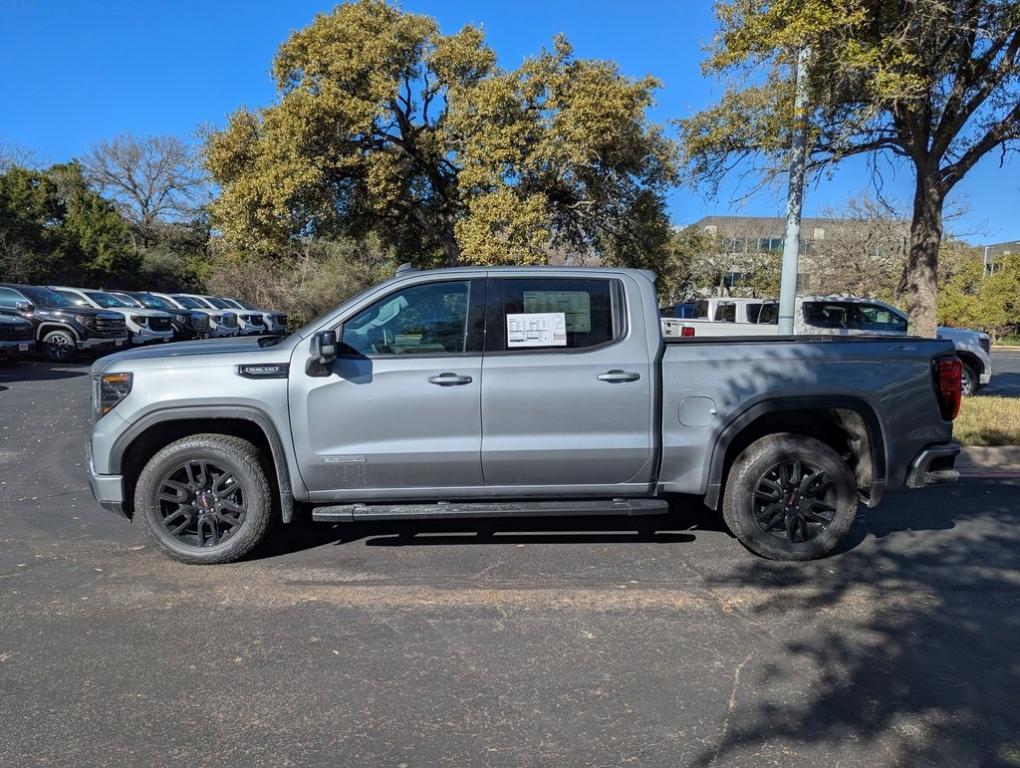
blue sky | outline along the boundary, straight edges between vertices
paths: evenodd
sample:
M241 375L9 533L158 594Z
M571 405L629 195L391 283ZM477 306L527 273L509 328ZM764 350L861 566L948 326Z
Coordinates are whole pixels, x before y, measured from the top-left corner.
M228 114L240 105L263 106L275 98L269 71L272 56L291 30L307 25L317 13L332 8L331 2L207 0L141 1L0 0L0 16L5 33L0 53L0 140L33 149L42 161L59 162L81 153L94 143L120 133L176 135L193 140L199 124L223 125ZM702 76L699 65L715 27L709 0L651 1L641 0L526 0L495 2L480 0L404 0L403 8L435 16L444 30L452 31L467 23L481 24L502 65L510 68L548 44L555 33L566 33L579 56L615 59L628 76L656 75L663 83L652 117L661 123L707 106L719 93L718 85ZM951 201L967 210L952 226L972 242L992 242L1020 238L1020 161L1000 168L997 156L986 158L958 188ZM690 189L675 190L668 200L675 223L688 223L708 214L781 215L784 190L761 193L740 203L743 192L732 183L713 201ZM830 179L818 182L807 191L804 213L815 216L869 186L863 162L852 162ZM904 169L885 177L885 194L909 203L912 175Z

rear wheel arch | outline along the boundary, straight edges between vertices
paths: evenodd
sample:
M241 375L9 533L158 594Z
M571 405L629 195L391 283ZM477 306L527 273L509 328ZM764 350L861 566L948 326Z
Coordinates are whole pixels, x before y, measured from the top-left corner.
M271 482L274 499L278 502L279 513L283 523L291 522L294 515L294 497L287 457L283 443L275 426L269 417L254 408L243 407L209 408L198 407L158 411L142 418L118 438L112 450L110 472L123 474L125 499L133 499L135 485L146 464L160 449L181 438L198 434L218 434L236 437L249 441L259 449L265 463L264 469Z
M818 439L841 453L851 453L857 486L866 492L868 506L875 506L884 492L887 474L885 439L880 422L872 406L862 399L853 397L779 398L756 403L732 419L719 434L713 447L705 496L705 504L713 509L718 509L723 490L724 479L735 458L750 444L764 436L777 433L795 433Z

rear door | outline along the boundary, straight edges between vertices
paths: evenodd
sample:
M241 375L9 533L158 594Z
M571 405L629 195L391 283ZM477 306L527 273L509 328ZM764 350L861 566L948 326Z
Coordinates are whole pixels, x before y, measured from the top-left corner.
M637 286L621 277L541 276L490 278L482 384L482 468L487 486L518 492L620 492L622 484L646 485L651 479L653 462L654 372L644 334L660 330L646 328Z

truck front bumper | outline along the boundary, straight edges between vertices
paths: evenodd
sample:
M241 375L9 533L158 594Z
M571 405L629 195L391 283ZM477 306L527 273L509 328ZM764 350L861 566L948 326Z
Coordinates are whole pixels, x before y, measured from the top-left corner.
M219 338L232 337L238 335L239 328L235 327L230 327L222 325L217 325L219 326L212 327L207 334L209 338Z
M126 509L122 475L102 475L95 472L90 439L86 439L86 451L88 478L89 484L92 495L103 508L117 513L125 517L129 516Z
M172 342L174 335L174 330L156 331L143 327L131 334L131 342L135 345L142 345L154 342Z
M128 336L114 338L106 337L91 337L84 340L78 340L76 344L77 350L102 349L122 347L126 345L128 341Z
M266 333L266 328L262 325L258 325L244 321L239 322L240 335L244 336L253 335L260 335Z
M953 443L925 447L911 463L907 476L906 483L907 488L917 488L949 482L953 482L959 479L959 472L954 469L955 460L961 449L959 444Z

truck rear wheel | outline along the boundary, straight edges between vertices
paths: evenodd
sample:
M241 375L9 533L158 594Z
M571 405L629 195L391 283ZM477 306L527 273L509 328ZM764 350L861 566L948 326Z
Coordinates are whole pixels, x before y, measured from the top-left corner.
M264 539L269 529L272 513L270 486L260 463L258 451L252 443L236 437L217 434L197 434L180 439L157 452L140 472L135 491L135 511L143 520L152 539L173 558L185 563L210 564L231 562L244 556Z
M831 447L816 439L798 434L774 434L759 439L746 448L733 462L727 479L723 501L724 519L735 536L745 547L765 558L779 560L806 560L818 558L831 552L851 527L856 513L857 493L854 476L844 460Z

